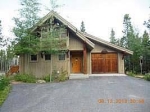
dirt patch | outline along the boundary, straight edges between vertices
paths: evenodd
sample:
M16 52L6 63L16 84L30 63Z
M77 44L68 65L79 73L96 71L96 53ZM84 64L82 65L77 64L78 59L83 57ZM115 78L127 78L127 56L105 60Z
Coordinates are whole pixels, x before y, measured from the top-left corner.
M9 83L14 84L19 84L24 83L20 81L16 81L14 80Z

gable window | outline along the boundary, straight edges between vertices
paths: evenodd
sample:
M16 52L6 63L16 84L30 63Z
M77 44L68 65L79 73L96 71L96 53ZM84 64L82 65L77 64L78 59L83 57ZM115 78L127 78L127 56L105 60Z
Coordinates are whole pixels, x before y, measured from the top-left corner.
M30 61L37 61L37 55L30 55Z
M59 54L59 60L65 60L65 54Z
M45 54L45 60L51 60L51 54Z

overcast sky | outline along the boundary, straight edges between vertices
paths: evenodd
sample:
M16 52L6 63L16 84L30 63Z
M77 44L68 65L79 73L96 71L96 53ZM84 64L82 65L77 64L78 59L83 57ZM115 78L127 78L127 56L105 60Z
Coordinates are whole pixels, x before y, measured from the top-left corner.
M86 32L101 38L105 40L109 41L110 33L111 29L113 28L115 32L117 38L119 38L122 36L123 24L123 18L125 14L129 14L131 18L131 21L133 25L140 34L142 34L145 29L146 31L146 26L143 26L143 22L149 18L150 10L149 5L150 7L150 0L57 0L58 2L57 3L61 5L63 4L65 5L57 10L59 14L70 22L76 27L80 30L81 21L84 21L86 30ZM17 12L17 8L18 10L20 6L19 4L19 0L1 0L0 3L0 20L2 20L3 35L9 37L13 37L11 31L14 25L12 18L16 16ZM49 0L38 0L43 4L43 8L45 6L49 7ZM41 12L42 16L45 16L44 15L49 12L43 11Z

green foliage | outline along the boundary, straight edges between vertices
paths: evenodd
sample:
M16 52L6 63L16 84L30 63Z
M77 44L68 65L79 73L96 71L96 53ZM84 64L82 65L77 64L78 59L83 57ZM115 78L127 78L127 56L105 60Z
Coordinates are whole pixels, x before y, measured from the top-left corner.
M39 47L38 46L39 39L36 38L35 34L29 31L32 29L29 29L35 25L35 24L39 19L39 17L37 15L39 12L40 11L39 6L40 5L37 0L36 1L34 0L21 0L20 3L22 8L19 11L19 15L20 13L19 17L14 17L13 19L15 23L16 26L13 29L13 31L16 37L13 43L14 43L14 50L16 54L33 53L39 52L38 51Z
M118 42L116 38L115 37L115 32L112 28L110 38L110 43L118 45Z
M9 79L4 76L0 76L0 91L4 90L9 84Z
M146 74L144 78L145 80L150 81L150 73L148 74Z
M28 74L18 74L14 76L14 78L16 81L20 81L28 83L35 83L36 81L36 80L35 76Z
M55 69L52 73L51 78L52 83L53 81L56 82L60 82L64 81L68 79L67 76L68 75L67 71L63 71L63 69L59 75ZM46 82L50 82L50 75L48 75L43 78Z
M67 71L62 71L60 75L59 73L57 80L58 82L62 82L68 79L67 75L68 75Z
M141 37L140 38L138 32L135 31L133 25L132 27L131 18L128 13L124 15L123 26L124 24L123 37L119 40L119 44L120 46L133 51L133 55L131 55L125 56L125 65L126 71L136 71L136 73L140 72L140 68L139 57L142 56L143 56L143 71L146 72L150 71L150 57L149 59L150 55L150 39L148 34L145 30L143 36Z
M81 27L80 28L81 32L85 32L85 26L83 20L81 23Z
M50 82L50 75L49 74L47 75L42 79L45 80L46 82Z
M46 36L42 36L42 39L40 41L40 49L41 51L45 51L51 54L59 53L61 50L65 50L67 49L66 40L67 42L67 37L63 37L62 34L65 33L66 33L66 29L65 28L62 24L58 23L54 23L54 17L52 17L45 23L43 24L49 24L49 28L50 26L49 31L48 29L45 33L44 30L42 33Z
M0 90L0 107L6 99L11 89L11 86L7 86L2 90Z
M55 75L53 73L52 75L49 74L43 78L46 82L50 82L50 76L51 76L51 80L52 82L55 81Z
M0 21L0 46L2 46L2 30L1 23L1 19Z
M134 77L136 75L132 72L128 72L127 75L130 76Z
M7 42L6 38L5 40L4 37L2 34L2 30L1 19L0 21L0 47L2 47L6 46Z
M50 0L50 8L48 7L46 7L46 10L50 11L53 10L54 11L63 6L64 5L59 5L57 2L57 0Z

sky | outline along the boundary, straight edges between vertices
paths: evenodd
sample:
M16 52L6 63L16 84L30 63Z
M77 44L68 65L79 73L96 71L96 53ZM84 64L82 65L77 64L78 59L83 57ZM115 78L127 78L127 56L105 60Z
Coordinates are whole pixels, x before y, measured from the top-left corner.
M86 32L93 35L103 39L109 41L111 29L113 28L114 29L116 38L121 38L123 35L122 30L123 32L123 18L125 14L129 14L131 18L132 25L134 26L136 31L138 31L141 36L145 29L146 30L148 31L148 29L143 25L144 21L148 20L150 16L150 0L57 0L57 4L64 5L58 9L57 10L57 11L60 15L79 29L80 29L81 21L84 21ZM17 16L17 11L20 7L19 2L19 0L1 0L0 3L0 19L2 22L2 32L5 37L15 38L12 32L12 28L14 27L14 23L12 19L12 18ZM45 10L45 7L50 7L50 5L49 0L39 0L42 4L41 8ZM40 12L41 17L46 15L48 12L44 10L42 10L41 14Z

